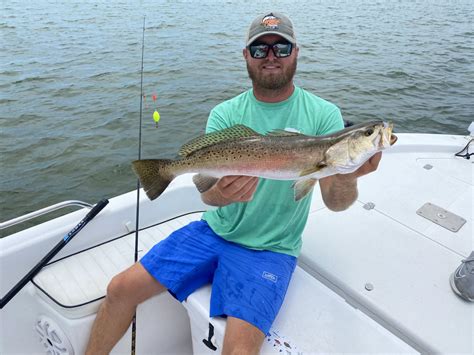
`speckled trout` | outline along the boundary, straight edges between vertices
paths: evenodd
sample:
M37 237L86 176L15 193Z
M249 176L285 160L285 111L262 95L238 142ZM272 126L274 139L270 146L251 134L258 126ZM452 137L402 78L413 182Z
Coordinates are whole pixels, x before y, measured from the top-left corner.
M321 136L312 136L281 130L273 131L265 135L259 134L245 125L238 125L219 131L203 135L190 141L182 146L176 160L164 159L137 160L132 163L133 169L138 176L146 194L152 200L160 196L174 178L184 173L199 173L192 178L198 190L202 193L211 188L220 177L231 175L242 175L281 180L293 180L294 195L296 202L310 192L318 179L336 174L345 174L353 172L377 152L387 148L394 144L398 138L392 133L393 125L382 121L372 121L351 126L333 134Z

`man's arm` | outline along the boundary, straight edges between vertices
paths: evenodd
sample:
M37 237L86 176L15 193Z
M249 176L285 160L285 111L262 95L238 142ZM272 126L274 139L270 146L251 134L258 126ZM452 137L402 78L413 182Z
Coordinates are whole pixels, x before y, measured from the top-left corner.
M320 179L319 183L323 200L326 206L333 211L342 211L346 209L354 203L358 196L357 183L357 178L370 173L376 170L379 164L382 155L381 151L372 157L355 172L348 174L339 174Z
M213 206L224 206L236 202L246 202L252 199L258 183L258 177L242 176L225 176L218 180L215 185L205 192L201 194L201 198L204 203Z

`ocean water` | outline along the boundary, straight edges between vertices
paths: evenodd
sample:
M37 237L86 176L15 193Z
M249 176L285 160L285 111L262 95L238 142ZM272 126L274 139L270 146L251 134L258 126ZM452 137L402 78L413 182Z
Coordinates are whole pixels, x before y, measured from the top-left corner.
M137 184L129 163L137 157L140 108L140 76L143 18L146 22L145 38L143 130L142 157L172 157L182 143L203 132L208 114L212 107L250 87L242 54L246 29L253 18L262 12L281 11L293 18L300 48L296 84L338 105L346 119L356 122L377 118L392 120L398 132L466 134L474 113L474 4L471 0L449 1L300 1L288 0L262 1L230 0L174 1L36 0L9 0L0 3L0 178L0 222L64 200L79 199L90 203L133 190ZM155 127L152 117L155 108L162 114L159 128Z

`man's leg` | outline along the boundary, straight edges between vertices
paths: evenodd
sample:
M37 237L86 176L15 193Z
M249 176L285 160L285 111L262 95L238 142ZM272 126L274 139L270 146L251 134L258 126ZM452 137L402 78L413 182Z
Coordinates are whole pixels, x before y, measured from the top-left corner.
M225 355L231 355L242 354L249 355L258 354L265 338L265 334L260 329L249 323L240 319L232 317L228 317L227 322L222 354Z
M265 336L269 330L283 302L291 277L296 265L296 258L290 255L267 251L252 250L229 242L223 242L220 251L218 265L214 275L212 288L210 314L211 317L226 315L227 319L226 333L224 339L223 354L258 354L263 343Z
M113 278L108 286L106 298L100 307L93 325L87 349L86 354L94 355L109 354L112 349L129 327L138 304L153 296L166 290L166 288L156 281L144 268L139 262L127 269Z

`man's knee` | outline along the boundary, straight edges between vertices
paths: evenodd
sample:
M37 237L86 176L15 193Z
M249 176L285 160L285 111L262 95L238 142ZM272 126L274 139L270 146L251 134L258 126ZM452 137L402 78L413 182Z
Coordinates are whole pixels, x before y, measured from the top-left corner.
M107 288L107 298L109 302L120 302L130 304L135 306L141 303L151 297L166 290L167 289L154 279L143 267L139 262L129 268L113 277Z
M129 277L126 276L127 270L114 276L111 280L107 287L107 297L108 301L113 302L121 302L124 300L132 300L132 298L128 297L130 292L132 292L132 286Z

